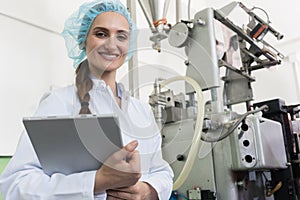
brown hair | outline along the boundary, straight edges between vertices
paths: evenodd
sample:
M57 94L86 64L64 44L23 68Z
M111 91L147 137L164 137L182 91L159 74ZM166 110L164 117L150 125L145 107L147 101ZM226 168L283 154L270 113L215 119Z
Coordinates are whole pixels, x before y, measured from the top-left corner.
M89 91L92 89L93 83L89 75L91 73L90 72L87 59L86 61L85 59L82 63L80 63L76 70L76 84L78 97L81 104L81 108L79 112L79 114L91 114L91 112L89 108L89 102L90 98Z

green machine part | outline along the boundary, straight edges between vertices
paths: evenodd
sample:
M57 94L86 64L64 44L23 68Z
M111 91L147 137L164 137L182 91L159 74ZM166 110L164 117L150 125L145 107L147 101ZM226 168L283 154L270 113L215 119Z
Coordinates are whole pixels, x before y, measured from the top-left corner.
M3 171L6 166L11 158L11 156L0 156L0 173L1 175ZM2 196L0 192L0 200L2 200Z

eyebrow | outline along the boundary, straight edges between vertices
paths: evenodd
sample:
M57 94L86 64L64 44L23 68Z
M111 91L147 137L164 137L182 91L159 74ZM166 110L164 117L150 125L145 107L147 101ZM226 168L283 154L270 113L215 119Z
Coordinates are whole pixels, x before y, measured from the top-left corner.
M94 30L92 31L98 31L99 30L107 32L110 32L110 30L104 27L96 27L92 29ZM118 33L125 33L129 35L129 31L125 30L117 30Z

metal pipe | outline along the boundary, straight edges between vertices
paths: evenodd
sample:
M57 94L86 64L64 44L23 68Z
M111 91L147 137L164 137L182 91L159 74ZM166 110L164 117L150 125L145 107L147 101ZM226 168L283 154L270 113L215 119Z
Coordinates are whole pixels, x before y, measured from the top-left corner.
M192 19L191 18L191 0L188 0L188 20Z
M217 101L218 101L217 89L216 88L212 88L211 91L211 96L212 102Z
M163 13L163 17L166 17L167 15L168 10L170 2L170 0L165 0Z
M129 91L131 91L131 96L133 96L138 99L139 97L139 82L138 64L138 59L137 52L136 50L132 57L128 62L129 83ZM127 0L127 5L128 9L131 14L132 21L133 20L136 24L136 2L131 0Z
M26 21L20 18L14 17L10 15L0 12L0 15L5 17L25 24L36 28L47 32L52 33L56 35L60 36L62 35L58 32L45 27L43 27L39 25L32 23L28 21Z
M182 18L182 13L181 4L182 4L181 0L176 0L176 24L178 21L179 23Z
M145 7L141 0L138 0L139 3L141 8L148 23L150 28L153 29L154 29L153 23L152 23L148 14L146 10L145 11ZM128 3L132 1L128 0L127 0Z

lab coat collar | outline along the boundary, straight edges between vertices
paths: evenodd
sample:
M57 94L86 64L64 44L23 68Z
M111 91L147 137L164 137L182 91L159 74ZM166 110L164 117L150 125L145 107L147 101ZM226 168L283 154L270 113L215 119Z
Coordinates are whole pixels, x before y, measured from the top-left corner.
M130 94L129 91L125 91L125 88L123 84L121 83L117 83L116 81L117 93L118 97L122 100L123 109L127 109L127 105L130 98ZM100 88L106 88L110 90L111 90L109 86L106 84L104 80L98 78L91 74L90 73L90 77L93 82L93 86L92 90L98 90Z
M93 89L98 89L99 87L101 88L105 88L105 87L110 89L108 85L106 84L104 80L98 78L91 74L90 73L90 77L93 82ZM117 94L117 96L121 99L122 99L124 88L123 84L119 83L116 82Z

